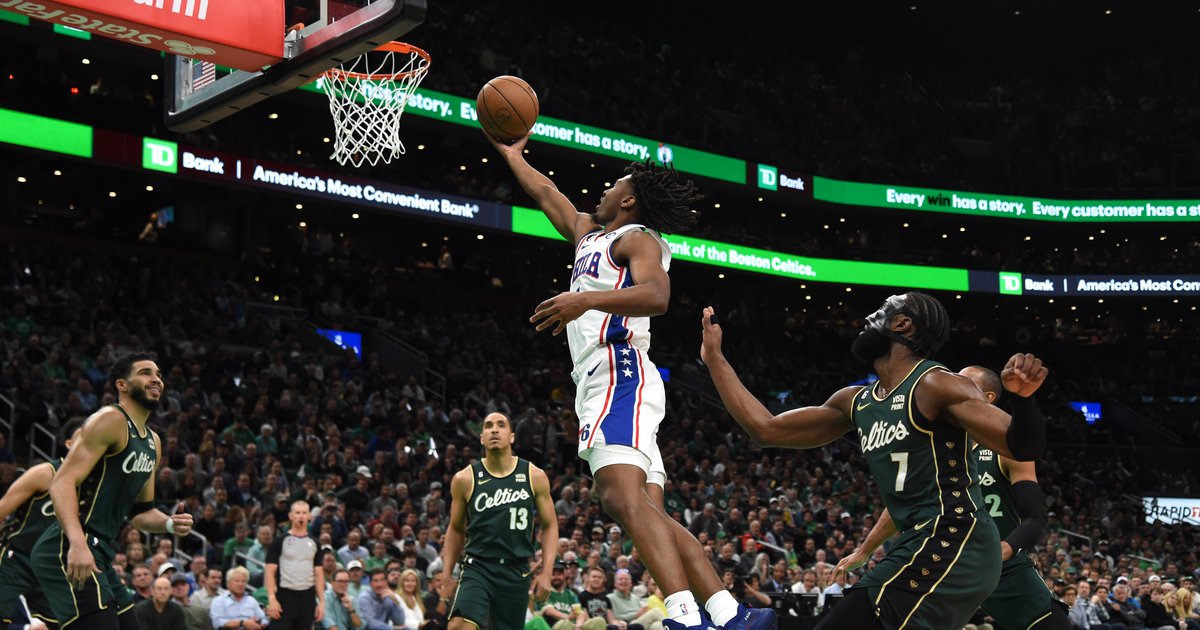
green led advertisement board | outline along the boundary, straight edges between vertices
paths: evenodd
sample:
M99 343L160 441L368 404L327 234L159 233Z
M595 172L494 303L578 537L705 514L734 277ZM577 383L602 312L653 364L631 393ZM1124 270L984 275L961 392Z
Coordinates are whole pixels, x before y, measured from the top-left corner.
M1000 218L1041 220L1073 223L1092 222L1131 222L1200 221L1200 200L1064 200L1026 197L853 182L815 177L813 195L816 200L849 205L949 213Z

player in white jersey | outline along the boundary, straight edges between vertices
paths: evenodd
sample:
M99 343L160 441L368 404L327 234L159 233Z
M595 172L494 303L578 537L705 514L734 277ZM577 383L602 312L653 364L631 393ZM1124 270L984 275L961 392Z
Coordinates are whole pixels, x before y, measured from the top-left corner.
M689 584L717 625L729 629L763 629L776 627L773 610L741 608L720 581L695 537L665 514L662 503L665 472L656 441L657 430L665 412L665 393L660 375L647 355L650 343L649 318L666 312L670 297L669 250L660 233L685 230L696 222L692 206L702 199L690 180L681 182L673 167L663 167L650 162L634 163L602 195L594 214L580 213L547 177L529 165L522 155L528 136L507 146L489 137L524 189L534 199L560 234L575 245L571 290L539 304L530 320L539 332L551 328L556 336L566 330L574 363L580 456L588 462L596 482L593 494L599 497L605 510L629 532L650 573L665 592L668 615L664 628L713 628L702 616Z

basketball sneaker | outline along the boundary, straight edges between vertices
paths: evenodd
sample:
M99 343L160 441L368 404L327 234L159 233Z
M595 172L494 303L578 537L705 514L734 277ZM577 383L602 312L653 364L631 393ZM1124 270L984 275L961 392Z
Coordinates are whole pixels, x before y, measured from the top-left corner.
M768 608L749 608L743 605L739 605L737 615L723 626L723 630L775 630L777 626L777 620L775 610Z
M701 624L692 626L685 626L679 622L673 620L667 619L662 620L663 630L720 630L720 628L712 623L706 615L701 615L702 620Z

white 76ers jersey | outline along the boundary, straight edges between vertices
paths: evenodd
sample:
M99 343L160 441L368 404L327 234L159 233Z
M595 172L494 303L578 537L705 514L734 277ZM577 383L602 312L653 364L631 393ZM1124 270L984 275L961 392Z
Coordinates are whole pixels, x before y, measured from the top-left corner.
M635 230L642 230L657 241L662 251L661 264L664 270L669 270L671 254L666 243L657 232L639 224L629 224L608 233L597 230L583 237L577 245L570 286L572 292L614 290L634 286L635 282L628 267L617 265L611 253L611 247L623 234ZM648 351L650 343L650 317L625 317L590 309L567 326L568 339L573 361L577 366L596 350L610 343L625 341L644 351Z

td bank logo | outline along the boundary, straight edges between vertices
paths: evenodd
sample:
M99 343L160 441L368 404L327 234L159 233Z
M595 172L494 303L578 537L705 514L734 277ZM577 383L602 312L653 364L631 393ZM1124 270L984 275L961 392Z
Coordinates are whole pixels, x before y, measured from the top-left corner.
M1018 273L1004 272L999 272L999 291L1001 294L1014 295L1020 295L1023 293L1022 288L1022 274Z
M177 159L177 144L173 142L143 137L143 168L171 173L176 173L178 168Z
M758 186L761 188L776 191L778 186L778 173L777 168L768 165L758 164Z

